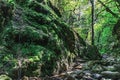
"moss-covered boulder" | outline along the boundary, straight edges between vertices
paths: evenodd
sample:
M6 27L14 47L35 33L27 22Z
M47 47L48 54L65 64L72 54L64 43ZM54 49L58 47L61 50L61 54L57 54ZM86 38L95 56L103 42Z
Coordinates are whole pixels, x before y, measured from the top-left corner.
M72 29L60 19L60 13L51 3L46 0L1 0L0 5L0 26L1 30L0 37L0 45L1 49L0 53L3 57L0 56L1 63L0 67L2 67L4 72L5 70L10 76L16 78L14 79L19 79L24 76L33 76L48 75L52 75L54 71L55 72L60 69L58 69L61 64L59 63L64 63L65 60L68 64L72 59L81 54L82 50L86 45L82 38Z
M6 72L11 76L15 78L19 78L25 75L28 76L40 76L41 74L46 75L51 75L54 71L54 69L57 69L57 62L60 62L65 60L69 60L68 62L70 61L81 52L81 47L85 47L85 43L81 37L65 23L61 21L60 16L60 12L49 2L45 0L38 1L36 0L27 0L29 1L21 0L1 0L0 5L0 23L1 29L0 38L2 50L0 54L2 54L3 55L1 59L3 61L1 61L2 67L6 68ZM9 69L6 65L7 62L9 66ZM6 64L2 64L3 62Z
M116 57L120 57L117 55L119 55L120 51L120 47L119 49L120 45L120 19L118 19L118 20L114 26L113 29L113 34L116 38L115 42L114 43L112 49L113 47L113 51L116 56ZM119 53L117 54L115 53Z

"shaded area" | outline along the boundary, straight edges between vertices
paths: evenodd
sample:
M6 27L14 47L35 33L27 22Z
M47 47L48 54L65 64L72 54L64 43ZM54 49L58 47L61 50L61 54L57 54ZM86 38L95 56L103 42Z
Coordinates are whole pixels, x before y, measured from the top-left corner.
M0 12L1 16L0 15L1 24L0 22L1 28L0 39L1 43L0 45L1 49L0 53L1 61L1 67L0 65L1 70L0 74L6 74L13 78L14 79L20 79L24 76L29 76L33 77L36 76L36 77L48 75L50 76L57 73L57 74L63 72L67 70L67 65L71 65L72 62L78 55L82 57L86 56L88 59L91 56L87 56L90 51L86 52L86 44L82 38L71 28L60 19L60 13L50 2L46 1L26 1L24 5L24 0L20 0L11 2L4 1L2 0L0 6L0 10L3 12ZM100 56L92 58L90 59L98 59L99 57ZM96 51L93 51L94 53L99 55L99 53L96 53ZM86 53L86 55L82 54Z

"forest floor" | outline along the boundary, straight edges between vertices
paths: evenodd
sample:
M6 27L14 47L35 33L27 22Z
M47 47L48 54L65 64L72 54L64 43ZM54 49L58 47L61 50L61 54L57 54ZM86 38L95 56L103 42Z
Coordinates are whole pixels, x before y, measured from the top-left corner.
M32 78L32 77L28 80L120 80L120 63L119 59L116 59L115 57L107 55L103 55L103 56L102 60L84 60L80 58L77 58L71 66L69 66L69 68L66 72L60 73L62 74L52 76L50 77L48 76L42 79L41 78L37 79L39 78Z

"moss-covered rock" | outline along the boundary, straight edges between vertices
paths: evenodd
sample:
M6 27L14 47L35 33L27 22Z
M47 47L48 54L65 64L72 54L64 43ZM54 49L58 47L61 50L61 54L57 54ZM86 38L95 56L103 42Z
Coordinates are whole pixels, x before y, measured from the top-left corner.
M113 43L112 47L113 51L113 55L116 55L114 56L119 57L120 50L119 46L120 48L120 19L118 19L118 21L116 23L113 28L113 34L116 38L116 39ZM119 54L116 54L117 53Z
M0 4L0 10L3 12L0 12L0 20L2 20L0 24L2 30L0 38L1 42L2 42L0 46L4 46L0 54L3 55L1 59L1 66L5 68L6 72L11 76L15 78L20 78L24 76L39 76L41 72L44 75L52 75L52 72L53 74L55 67L57 70L57 62L60 62L65 60L69 60L68 63L76 56L81 54L82 50L81 48L85 47L86 45L82 38L72 29L66 24L62 21L61 22L59 11L57 14L57 10L54 10L51 4L45 0L38 1L36 0L29 0L24 3L22 3L26 0L13 0L12 4L14 4L14 8L11 4L11 2L6 2L2 0L3 3ZM2 62L8 63L7 64L2 64ZM7 67L9 64L9 68ZM36 72L37 70L38 74Z
M93 60L100 59L102 58L96 46L91 45L87 45L87 47L83 50L85 50L83 55L81 56L85 56L88 60L89 59Z

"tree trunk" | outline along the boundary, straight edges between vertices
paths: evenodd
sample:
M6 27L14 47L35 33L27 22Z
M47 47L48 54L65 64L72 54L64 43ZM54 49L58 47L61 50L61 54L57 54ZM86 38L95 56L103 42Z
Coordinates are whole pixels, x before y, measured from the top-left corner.
M92 18L91 16L92 20L92 25L91 23L92 30L91 43L93 46L94 44L94 0L90 0L91 4L91 10Z

